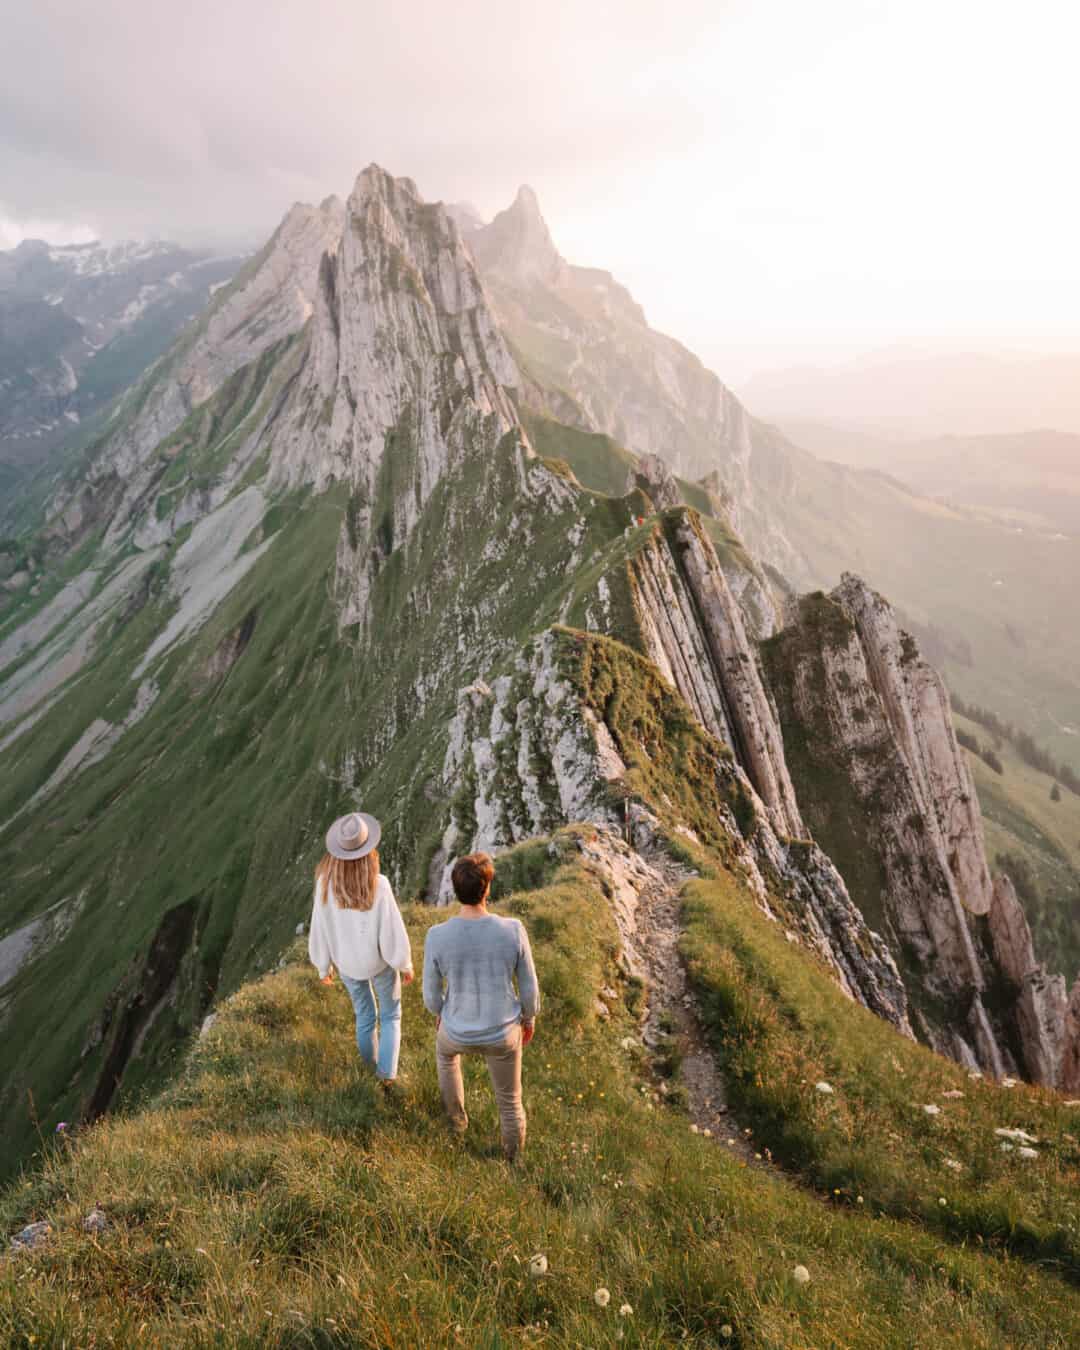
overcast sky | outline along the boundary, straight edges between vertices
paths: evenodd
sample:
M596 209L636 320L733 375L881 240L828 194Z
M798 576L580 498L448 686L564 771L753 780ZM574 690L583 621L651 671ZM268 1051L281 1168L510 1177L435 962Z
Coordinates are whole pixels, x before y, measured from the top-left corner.
M347 193L357 172L371 160L413 178L428 199L470 200L487 216L507 204L522 181L535 187L557 244L568 260L607 267L635 293L654 325L674 333L735 382L757 367L795 359L828 361L893 341L1080 350L1080 187L1076 170L1080 9L1072 0L624 0L609 5L592 0L420 0L0 0L0 247L31 233L66 239L152 235L221 243L265 237L292 200Z

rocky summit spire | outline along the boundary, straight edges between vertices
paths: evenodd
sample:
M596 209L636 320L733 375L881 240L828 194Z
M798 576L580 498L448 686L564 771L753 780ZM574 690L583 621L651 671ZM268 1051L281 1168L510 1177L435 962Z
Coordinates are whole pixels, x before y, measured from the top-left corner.
M536 194L530 186L522 185L510 207L496 215L489 225L482 227L471 234L470 241L478 261L484 270L518 284L539 281L548 284L556 284L568 268L555 246L541 212Z

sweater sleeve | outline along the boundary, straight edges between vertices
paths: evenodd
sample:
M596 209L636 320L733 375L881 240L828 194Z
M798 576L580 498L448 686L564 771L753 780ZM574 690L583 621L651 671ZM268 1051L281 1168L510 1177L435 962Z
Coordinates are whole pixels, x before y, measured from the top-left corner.
M525 926L519 922L520 942L516 971L519 997L521 1003L523 1020L531 1022L540 1010L540 992L532 955L530 942Z
M444 1006L443 978L434 950L431 931L429 931L424 948L423 978L422 983L423 1002L428 1011L436 1016L440 1015Z
M325 978L329 971L331 956L325 932L321 920L322 902L320 892L320 883L316 883L311 921L309 928L309 958L318 971L320 978Z
M412 969L411 946L407 931L389 881L385 879L385 887L380 910L378 939L380 956L393 970L404 971Z

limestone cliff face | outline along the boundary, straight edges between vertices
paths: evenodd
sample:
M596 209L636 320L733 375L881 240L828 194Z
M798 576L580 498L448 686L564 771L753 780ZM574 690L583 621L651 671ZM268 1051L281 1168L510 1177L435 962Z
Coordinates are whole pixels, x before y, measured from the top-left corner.
M982 915L990 909L992 885L986 861L981 816L974 787L953 729L948 695L940 676L922 659L912 638L901 632L888 602L853 575L846 573L833 595L855 623L870 679L907 767L920 808L929 829L934 850L946 865L960 903L971 914Z
M373 577L381 563L409 537L433 491L452 464L461 462L473 442L520 429L507 391L519 378L456 223L440 204L425 204L409 179L395 179L374 165L360 175L346 205L341 242L322 264L311 327L310 352L272 437L270 485L289 487L310 484L319 492L334 480L350 484L352 491L348 529L342 532L338 573L344 623L363 622Z
M453 798L451 817L432 868L431 895L447 899L449 864L456 855L476 849L496 850L571 821L587 821L623 831L642 850L655 846L664 830L696 837L692 825L669 804L646 801L623 754L629 750L636 757L645 747L617 743L626 728L612 727L590 702L576 671L582 656L604 640L556 629L535 640L509 671L490 686L478 683L461 691L443 771L444 788ZM766 809L735 758L713 742L712 754L719 805L706 824L767 915L788 924L790 936L814 950L831 969L845 991L910 1035L906 1000L900 976L884 942L867 928L830 860L810 841L787 841L775 832ZM654 715L662 720L675 694L666 691L653 668L622 648L617 659L626 666L624 695L642 687Z
M732 594L714 548L697 514L682 507L666 512L649 537L628 561L630 592L646 653L691 706L703 726L731 749L769 813L775 829L790 838L806 834L784 758L779 725L760 675L756 651L746 634L742 610Z
M388 434L408 421L416 462L416 488L423 501L444 465L446 437L464 413L495 414L506 429L518 423L504 387L516 385L519 378L456 223L440 204L424 203L410 179L393 178L375 165L361 173L346 204L340 244L321 268L309 359L274 444L271 479L289 484L310 483L318 490L334 477L374 490Z
M924 662L912 637L900 630L887 603L857 578L848 574L832 594L803 597L793 622L764 645L765 668L781 714L786 752L801 807L812 832L837 864L871 925L886 935L904 974L920 1034L937 1049L999 1075L1010 1070L1051 1085L1059 1081L1066 1046L1064 981L1037 967L1026 919L1007 878L990 879L976 794L953 730L947 695L939 676Z

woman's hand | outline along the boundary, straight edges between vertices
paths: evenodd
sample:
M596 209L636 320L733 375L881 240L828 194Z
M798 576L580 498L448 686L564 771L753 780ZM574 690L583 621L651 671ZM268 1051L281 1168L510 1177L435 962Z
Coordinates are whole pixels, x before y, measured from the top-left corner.
M325 986L331 986L334 982L334 972L332 968L325 976L321 978L320 983Z
M400 972L402 983L407 985L412 983L415 977L414 972L411 968Z
M522 1021L522 1047L527 1046L533 1039L535 1032L535 1025L534 1021Z

